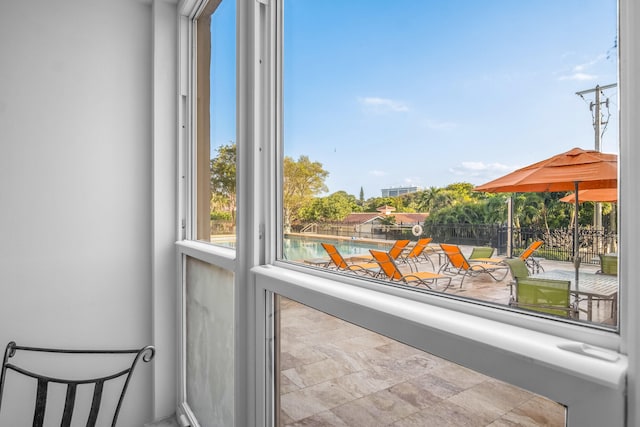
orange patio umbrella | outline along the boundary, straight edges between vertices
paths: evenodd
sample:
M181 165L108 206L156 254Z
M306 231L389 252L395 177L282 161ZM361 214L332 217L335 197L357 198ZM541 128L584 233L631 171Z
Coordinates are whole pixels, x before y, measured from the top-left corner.
M489 192L547 192L572 191L579 196L574 197L575 209L574 232L574 240L573 244L576 288L578 285L579 254L578 229L578 208L580 195L579 190L592 189L617 188L617 155L604 153L594 150L585 150L578 148L573 149L517 170L502 177L476 187L474 191Z
M578 193L578 198L580 203L589 201L590 202L617 202L618 194L616 188L605 188L601 189L581 190ZM574 203L575 199L574 192L560 199L558 199L562 202L569 203Z

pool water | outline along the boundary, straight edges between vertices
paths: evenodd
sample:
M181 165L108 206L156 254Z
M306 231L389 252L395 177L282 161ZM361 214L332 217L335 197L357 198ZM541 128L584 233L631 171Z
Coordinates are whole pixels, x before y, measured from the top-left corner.
M352 240L339 240L317 239L294 236L289 236L284 239L283 248L283 258L287 260L301 262L305 259L324 258L328 257L327 253L321 245L322 241L335 245L338 251L345 257L365 254L369 255L369 249L377 249L388 250L390 246L393 242L377 244L373 242L364 242L356 239Z

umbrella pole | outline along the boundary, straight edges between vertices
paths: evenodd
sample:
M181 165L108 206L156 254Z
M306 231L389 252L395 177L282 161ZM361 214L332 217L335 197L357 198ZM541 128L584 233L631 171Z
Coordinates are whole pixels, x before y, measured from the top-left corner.
M578 235L579 237L578 214L579 202L578 198L579 186L579 182L575 180L574 185L575 204L574 215L574 233L573 244L574 256L575 278L575 287L577 292L579 289L579 269L580 265L579 244Z

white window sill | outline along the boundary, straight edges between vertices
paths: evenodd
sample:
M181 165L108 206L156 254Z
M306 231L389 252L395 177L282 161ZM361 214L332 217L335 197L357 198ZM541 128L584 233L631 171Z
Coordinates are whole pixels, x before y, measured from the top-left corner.
M618 408L617 417L623 416L625 381L628 362L625 356L610 350L586 345L580 342L468 314L437 306L331 280L276 266L263 266L252 269L258 291L271 291L294 300L448 360L553 399L568 406L573 414L580 419L583 415L571 410L594 404L594 395L600 401L616 402L608 408ZM610 412L606 418L610 425L618 425ZM605 400L602 393L609 397Z

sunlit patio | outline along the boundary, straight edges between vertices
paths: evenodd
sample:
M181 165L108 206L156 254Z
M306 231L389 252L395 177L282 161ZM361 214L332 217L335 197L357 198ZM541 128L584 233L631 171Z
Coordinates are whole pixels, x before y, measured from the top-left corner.
M437 292L442 292L447 295L454 295L478 301L483 301L503 305L508 305L513 295L513 279L511 274L507 273L503 280L496 280L486 274L479 274L467 276L463 281L461 275L451 275L451 284L447 287L440 284L432 288ZM587 298L580 297L578 302L579 316L577 320L590 324L608 327L615 326L617 313L610 301L593 301L590 308ZM417 270L437 272L446 259L444 255L439 249L438 243L429 245L434 251L429 256L433 264L427 261L417 264ZM561 272L571 278L575 272L574 263L568 262L540 259L541 267L547 272ZM600 266L597 264L582 262L579 271L588 275L593 275L600 270ZM398 263L399 268L403 274L410 274L412 270L416 270L415 266L405 263ZM328 262L328 258L324 257L312 261L308 260L297 260L319 266L324 261ZM472 250L472 246L459 246L464 256L469 256ZM592 313L589 321L587 312ZM504 259L504 255L496 257ZM419 288L425 289L423 285Z

